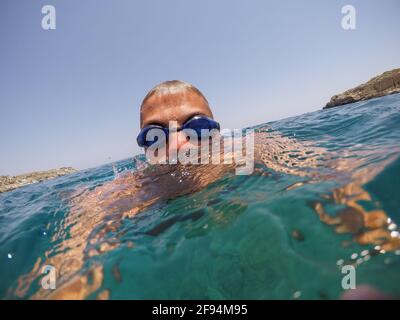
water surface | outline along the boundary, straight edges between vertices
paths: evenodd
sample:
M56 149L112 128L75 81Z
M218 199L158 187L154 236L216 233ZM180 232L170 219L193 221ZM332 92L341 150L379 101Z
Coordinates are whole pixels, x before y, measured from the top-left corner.
M341 266L348 263L356 267L357 284L369 284L386 293L400 296L400 247L397 224L400 219L399 183L400 179L400 94L328 109L253 127L284 138L282 144L261 140L263 150L276 149L287 157L282 159L271 157L250 176L237 176L230 173L222 174L204 188L192 188L189 182L185 193L173 192L173 187L165 187L167 197L153 195L153 188L162 178L146 178L136 187L130 185L127 179L111 192L98 191L112 181L124 181L118 175L137 173L138 160L129 159L98 167L5 193L0 195L0 296L4 299L15 298L208 299L337 299L343 291ZM55 291L41 289L41 268L47 264L55 265L57 272L57 287ZM300 155L285 143L292 140L318 150L318 158L310 150ZM291 170L312 157L316 159L315 165ZM282 163L287 158L298 160L288 171ZM213 172L199 170L196 177L199 181ZM185 171L179 171L181 178L185 180ZM100 202L104 210L98 209Z

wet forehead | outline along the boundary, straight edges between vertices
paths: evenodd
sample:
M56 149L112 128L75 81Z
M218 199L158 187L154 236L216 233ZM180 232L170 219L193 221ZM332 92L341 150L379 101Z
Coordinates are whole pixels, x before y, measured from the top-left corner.
M202 97L194 93L188 92L183 93L177 93L151 96L143 105L141 109L141 118L142 120L141 127L154 123L160 124L168 127L168 122L172 120L177 121L180 126L191 116L198 114L206 115L211 117L212 114L207 104Z

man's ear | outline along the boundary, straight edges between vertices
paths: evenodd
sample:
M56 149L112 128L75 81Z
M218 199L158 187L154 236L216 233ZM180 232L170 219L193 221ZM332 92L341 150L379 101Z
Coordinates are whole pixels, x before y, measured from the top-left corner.
M140 129L144 128L143 127L142 125L143 123L143 119L142 104L140 107Z

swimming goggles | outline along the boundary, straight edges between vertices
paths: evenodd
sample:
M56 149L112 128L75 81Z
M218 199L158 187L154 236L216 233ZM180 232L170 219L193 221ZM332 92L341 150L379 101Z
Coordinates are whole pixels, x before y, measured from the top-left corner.
M191 129L195 131L199 140L202 136L202 130L208 130L210 131L214 129L220 130L220 124L214 120L208 117L198 115L191 118L184 123L181 127L176 129L176 131L179 131L187 129ZM169 133L169 129L163 126L157 125L150 125L143 128L140 132L137 137L137 142L140 147L148 147L152 145L158 141L158 137L156 136L152 139L147 139L147 135L150 131L154 129L158 129L163 131L166 139L168 139Z

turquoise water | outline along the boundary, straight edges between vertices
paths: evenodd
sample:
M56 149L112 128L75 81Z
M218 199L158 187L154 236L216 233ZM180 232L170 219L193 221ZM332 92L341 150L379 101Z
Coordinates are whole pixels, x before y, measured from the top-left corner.
M116 173L134 171L138 162L130 159L109 164L45 182L28 186L0 195L0 297L4 299L37 297L50 298L49 292L41 290L41 267L49 262L57 269L57 293L80 292L73 298L151 299L337 299L343 291L341 265L350 264L355 267L357 285L368 284L383 292L400 296L400 249L396 223L400 223L400 161L399 157L400 125L400 95L396 94L327 110L323 110L270 123L267 127L287 137L310 142L326 150L330 159L316 167L322 178L313 178L275 171L259 165L259 172L249 176L226 175L201 190L177 197L156 201L131 217L110 218L106 216L98 220L84 210L77 214L71 214L74 199L85 199L89 191L96 192L96 187L116 179ZM325 165L339 159L349 161L337 167L338 174L327 173ZM324 208L330 222L318 215L317 205ZM345 230L337 227L346 224ZM378 218L369 220L375 214Z

